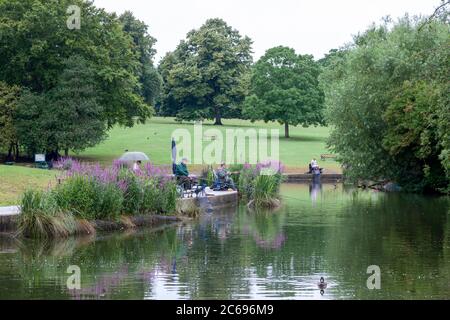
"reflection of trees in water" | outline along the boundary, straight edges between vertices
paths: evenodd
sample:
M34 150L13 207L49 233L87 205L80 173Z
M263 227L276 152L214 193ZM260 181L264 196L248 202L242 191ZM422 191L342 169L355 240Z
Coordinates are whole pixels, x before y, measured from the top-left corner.
M169 230L152 233L145 231L126 234L99 236L95 242L91 239L79 238L72 238L62 241L42 241L26 240L13 244L19 253L14 256L14 260L9 264L9 268L1 271L3 276L11 272L11 278L16 278L18 274L21 281L2 282L2 288L10 288L7 298L33 298L37 296L53 298L60 297L71 298L142 298L146 292L151 291L154 275L159 272L170 273L174 267L174 261L181 246L175 228ZM69 275L66 271L69 265L78 265L82 271L81 284L82 290L75 292L66 289L66 282ZM0 267L5 265L0 259Z
M407 297L412 298L439 297L446 297L441 294L449 290L450 276L449 241L450 224L448 217L449 203L448 198L433 198L401 194L387 194L373 202L354 201L342 208L341 213L348 218L347 223L343 223L332 233L328 234L326 255L333 266L334 272L346 285L348 290L352 290L358 297L365 298L402 298ZM368 277L366 270L369 265L377 265L381 267L382 290L369 291L366 287L366 281Z
M47 242L26 240L3 240L1 248L18 252L0 255L1 286L9 291L0 290L0 298L60 297L65 298L140 298L157 295L155 281L160 279L180 296L188 298L223 298L248 297L257 284L258 290L275 293L291 298L300 290L316 290L319 277L324 274L330 285L324 296L354 294L359 298L382 297L386 298L415 297L442 297L450 284L449 202L443 198L436 199L404 195L380 195L376 197L368 193L345 191L324 191L328 195L320 197L321 205L312 208L306 185L305 201L294 202L274 213L247 212L246 208L241 207L230 212L224 211L202 216L198 222L187 223L160 231L138 230L128 234L116 234L98 235L95 242L90 238L73 238L66 241ZM82 271L82 292L74 296L65 288L67 277L66 270L68 265L79 265ZM367 279L366 268L373 264L380 265L382 274L382 291L368 291L365 285Z

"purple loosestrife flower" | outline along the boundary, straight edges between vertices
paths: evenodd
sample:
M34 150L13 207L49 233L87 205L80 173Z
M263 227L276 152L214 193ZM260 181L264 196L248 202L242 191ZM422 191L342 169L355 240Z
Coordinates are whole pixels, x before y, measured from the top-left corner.
M125 179L121 179L117 182L117 186L122 192L126 192L128 188L128 184L126 180Z

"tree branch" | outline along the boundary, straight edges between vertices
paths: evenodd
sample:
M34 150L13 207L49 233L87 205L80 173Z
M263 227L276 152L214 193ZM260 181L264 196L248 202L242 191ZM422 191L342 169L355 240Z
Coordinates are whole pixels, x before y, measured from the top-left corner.
M436 8L432 15L426 19L426 21L419 27L418 31L422 31L420 30L427 24L434 18L435 18L439 11L443 8L449 4L450 4L450 1L445 1L447 2L444 2Z

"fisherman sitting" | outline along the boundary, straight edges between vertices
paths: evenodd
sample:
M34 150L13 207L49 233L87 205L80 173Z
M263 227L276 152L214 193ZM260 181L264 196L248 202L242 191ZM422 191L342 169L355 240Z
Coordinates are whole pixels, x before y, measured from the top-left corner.
M177 184L182 185L185 190L193 189L192 188L193 184L197 181L196 180L195 176L190 175L187 166L188 162L188 158L183 158L180 163L176 166L175 175L177 179Z
M314 158L313 158L310 163L309 166L309 172L307 173L314 174L321 174L323 169L319 167L317 160Z
M225 163L223 162L222 162L216 172L217 177L217 181L216 185L219 185L220 190L225 190L229 189L236 190L236 188L233 180L230 173L227 168Z

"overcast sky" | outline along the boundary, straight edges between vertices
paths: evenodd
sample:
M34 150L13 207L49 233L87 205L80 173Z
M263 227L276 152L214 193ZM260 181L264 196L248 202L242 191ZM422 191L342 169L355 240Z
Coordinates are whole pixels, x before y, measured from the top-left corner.
M294 48L298 53L314 55L316 59L320 58L332 48L337 48L352 40L352 36L365 29L373 22L380 22L382 17L389 15L393 18L402 17L406 12L412 15L430 15L439 4L440 0L282 0L94 0L96 6L105 8L107 11L121 13L127 10L132 11L136 17L148 24L150 34L157 39L156 47L157 53L156 62L167 52L174 50L180 40L185 38L187 32L202 25L209 18L219 17L223 19L234 28L238 29L242 35L247 35L254 41L253 48L255 60L264 54L265 50L275 46L282 45Z

